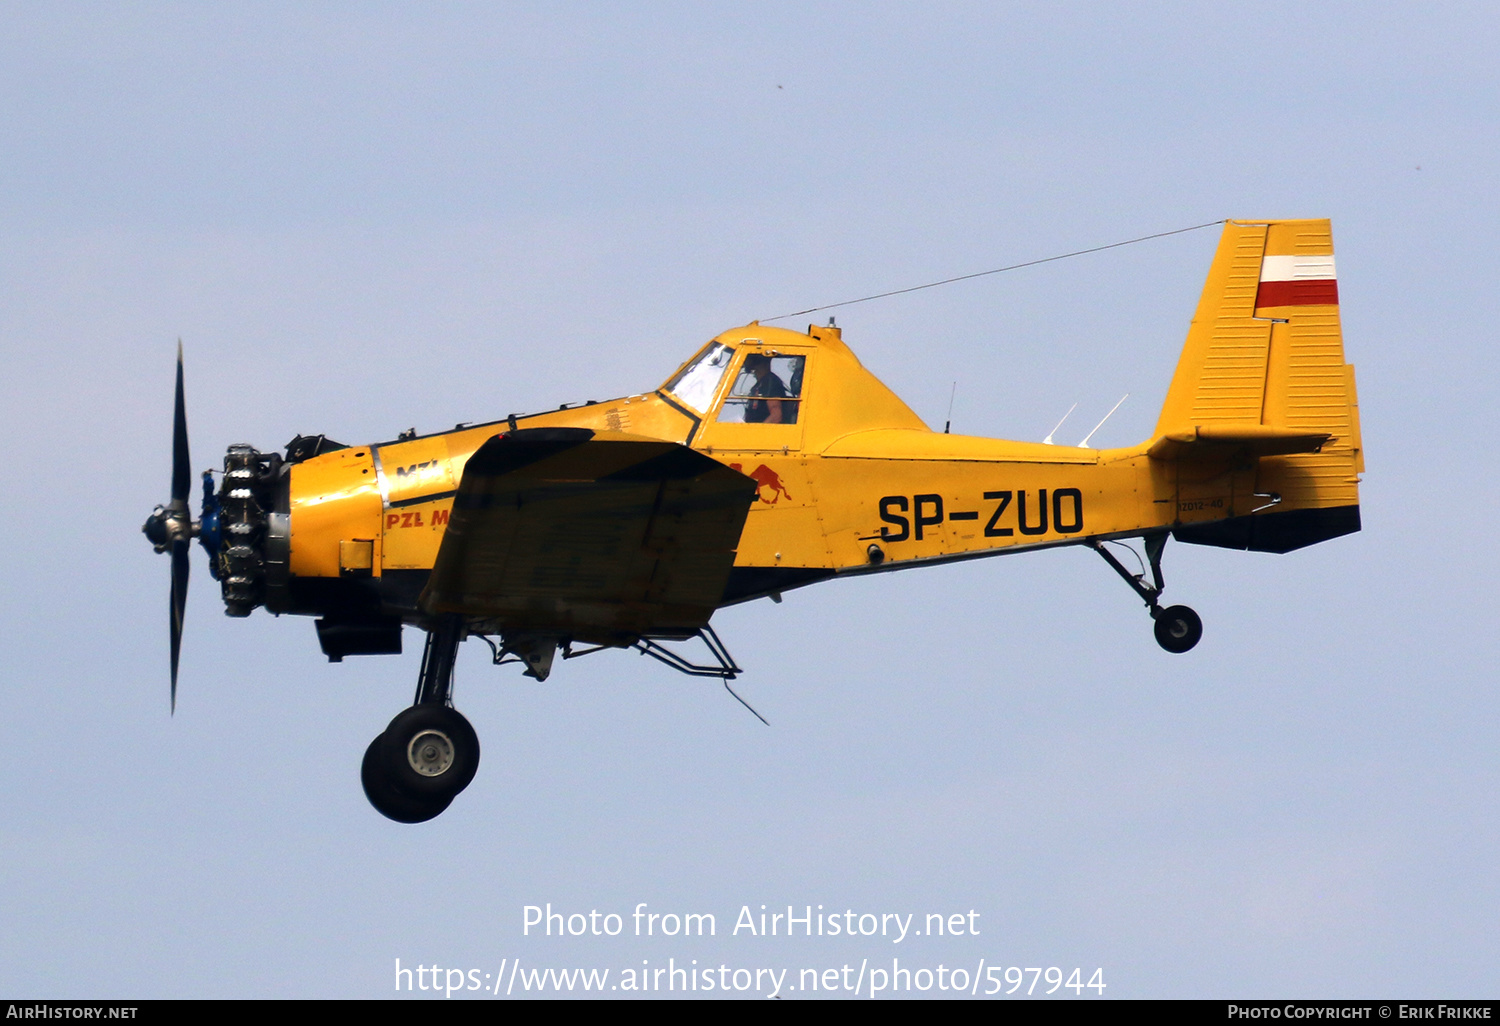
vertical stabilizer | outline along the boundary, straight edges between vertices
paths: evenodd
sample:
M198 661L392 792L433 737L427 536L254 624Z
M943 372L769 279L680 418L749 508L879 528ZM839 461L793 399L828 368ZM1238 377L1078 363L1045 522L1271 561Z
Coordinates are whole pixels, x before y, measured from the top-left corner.
M1329 436L1318 451L1250 457L1256 459L1255 492L1265 497L1264 513L1178 531L1182 540L1256 548L1272 547L1255 541L1271 530L1271 519L1288 526L1294 511L1324 510L1323 514L1295 519L1322 524L1304 544L1358 529L1358 475L1364 470L1353 366L1345 363L1331 228L1327 219L1245 223L1227 222L1156 429L1157 453L1174 452L1178 458L1194 459L1192 440L1212 437Z
M1203 425L1226 426L1261 424L1271 322L1255 317L1255 306L1269 225L1226 223L1156 430L1156 437L1190 431Z

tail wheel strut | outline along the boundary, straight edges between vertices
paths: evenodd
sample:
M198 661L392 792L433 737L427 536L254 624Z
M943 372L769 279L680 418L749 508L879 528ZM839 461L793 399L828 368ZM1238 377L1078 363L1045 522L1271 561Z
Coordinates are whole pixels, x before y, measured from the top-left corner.
M1160 531L1146 534L1143 541L1151 576L1151 584L1145 582L1145 572L1133 574L1097 539L1090 542L1093 548L1146 603L1154 623L1154 635L1159 645L1168 652L1177 653L1187 652L1198 643L1202 635L1202 620L1194 610L1184 605L1160 606L1159 598L1164 589L1161 558L1169 532Z

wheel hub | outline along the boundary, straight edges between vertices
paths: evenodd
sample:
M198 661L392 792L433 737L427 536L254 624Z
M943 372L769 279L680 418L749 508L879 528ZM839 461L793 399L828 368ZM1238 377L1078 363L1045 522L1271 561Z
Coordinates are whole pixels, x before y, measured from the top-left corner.
M425 777L439 777L453 766L455 755L455 747L448 735L440 731L428 728L421 731L413 737L407 748L407 757L412 770Z

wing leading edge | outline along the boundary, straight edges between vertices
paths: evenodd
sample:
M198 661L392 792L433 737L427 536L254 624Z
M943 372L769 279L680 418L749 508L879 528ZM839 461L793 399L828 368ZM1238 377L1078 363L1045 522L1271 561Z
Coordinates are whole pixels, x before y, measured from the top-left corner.
M578 428L539 428L514 431L489 440L468 460L454 503L451 519L419 605L427 614L454 613L488 621L502 632L558 635L593 644L627 644L640 636L689 637L706 624L722 598L748 511L756 496L757 483L717 461L678 444L619 433Z

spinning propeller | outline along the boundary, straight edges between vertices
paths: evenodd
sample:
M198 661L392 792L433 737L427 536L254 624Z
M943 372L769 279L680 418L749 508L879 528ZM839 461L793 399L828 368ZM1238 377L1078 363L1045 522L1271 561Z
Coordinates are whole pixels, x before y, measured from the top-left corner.
M173 456L171 498L166 506L158 505L141 528L158 553L171 551L170 629L171 706L174 713L181 639L190 568L188 552L193 538L199 534L200 523L192 519L188 504L191 481L191 471L185 409L182 346L179 339L177 363L173 435Z

